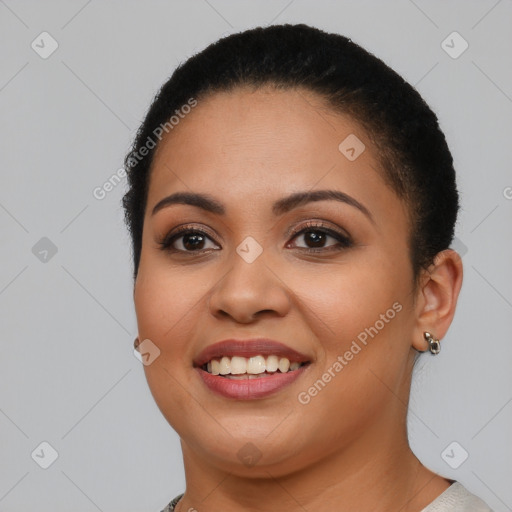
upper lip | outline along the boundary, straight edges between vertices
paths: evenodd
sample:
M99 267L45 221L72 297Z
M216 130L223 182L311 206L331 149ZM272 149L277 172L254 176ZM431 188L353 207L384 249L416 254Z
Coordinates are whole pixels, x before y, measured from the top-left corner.
M200 367L207 363L213 359L220 359L224 356L231 357L235 356L250 357L260 355L266 356L273 355L287 358L291 362L309 362L310 358L303 354L280 342L265 338L259 338L257 339L248 339L244 340L238 339L227 339L210 345L200 352L193 361L195 366Z

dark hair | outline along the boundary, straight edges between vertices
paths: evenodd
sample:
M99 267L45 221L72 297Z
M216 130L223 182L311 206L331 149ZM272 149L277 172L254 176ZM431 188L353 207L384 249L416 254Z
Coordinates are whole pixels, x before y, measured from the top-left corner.
M266 85L282 88L305 88L320 95L335 112L347 114L362 125L378 151L384 178L400 199L406 202L410 216L409 248L414 277L418 277L421 269L429 266L438 252L449 247L453 237L459 202L452 157L435 115L416 90L399 75L376 57L346 37L301 24L295 25L286 24L254 28L222 38L179 65L170 78L159 90L137 134L131 150L125 157L129 188L122 201L133 245L134 279L137 275L142 247L142 236L152 160L157 145L153 137L169 131L171 117L190 103L213 93L244 86L260 87Z

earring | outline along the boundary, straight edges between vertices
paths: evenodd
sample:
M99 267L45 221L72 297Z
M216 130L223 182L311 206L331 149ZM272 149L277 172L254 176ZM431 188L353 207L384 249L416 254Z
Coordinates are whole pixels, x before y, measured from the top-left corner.
M430 352L435 355L439 353L440 351L440 341L429 333L430 332L424 332L424 336L425 340L428 342Z
M134 341L134 349L137 349L139 345L139 337L137 336Z

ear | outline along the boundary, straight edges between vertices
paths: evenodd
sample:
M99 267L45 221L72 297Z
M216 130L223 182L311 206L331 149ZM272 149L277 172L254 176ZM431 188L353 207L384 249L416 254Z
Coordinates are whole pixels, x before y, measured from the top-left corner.
M444 337L453 319L460 290L462 285L463 269L461 257L457 252L451 249L447 249L437 254L432 265L421 276L416 297L416 319L412 343L413 347L420 351L428 350L428 343L425 339L423 333L427 331L440 340Z

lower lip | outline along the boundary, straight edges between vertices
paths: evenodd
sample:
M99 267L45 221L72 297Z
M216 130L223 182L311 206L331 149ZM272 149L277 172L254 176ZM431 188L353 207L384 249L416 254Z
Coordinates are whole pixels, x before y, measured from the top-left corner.
M249 400L263 398L275 393L280 390L289 385L302 375L305 370L309 365L303 365L299 369L285 373L277 373L264 377L249 379L232 379L210 374L200 368L196 368L203 381L210 390L225 397L242 400Z

